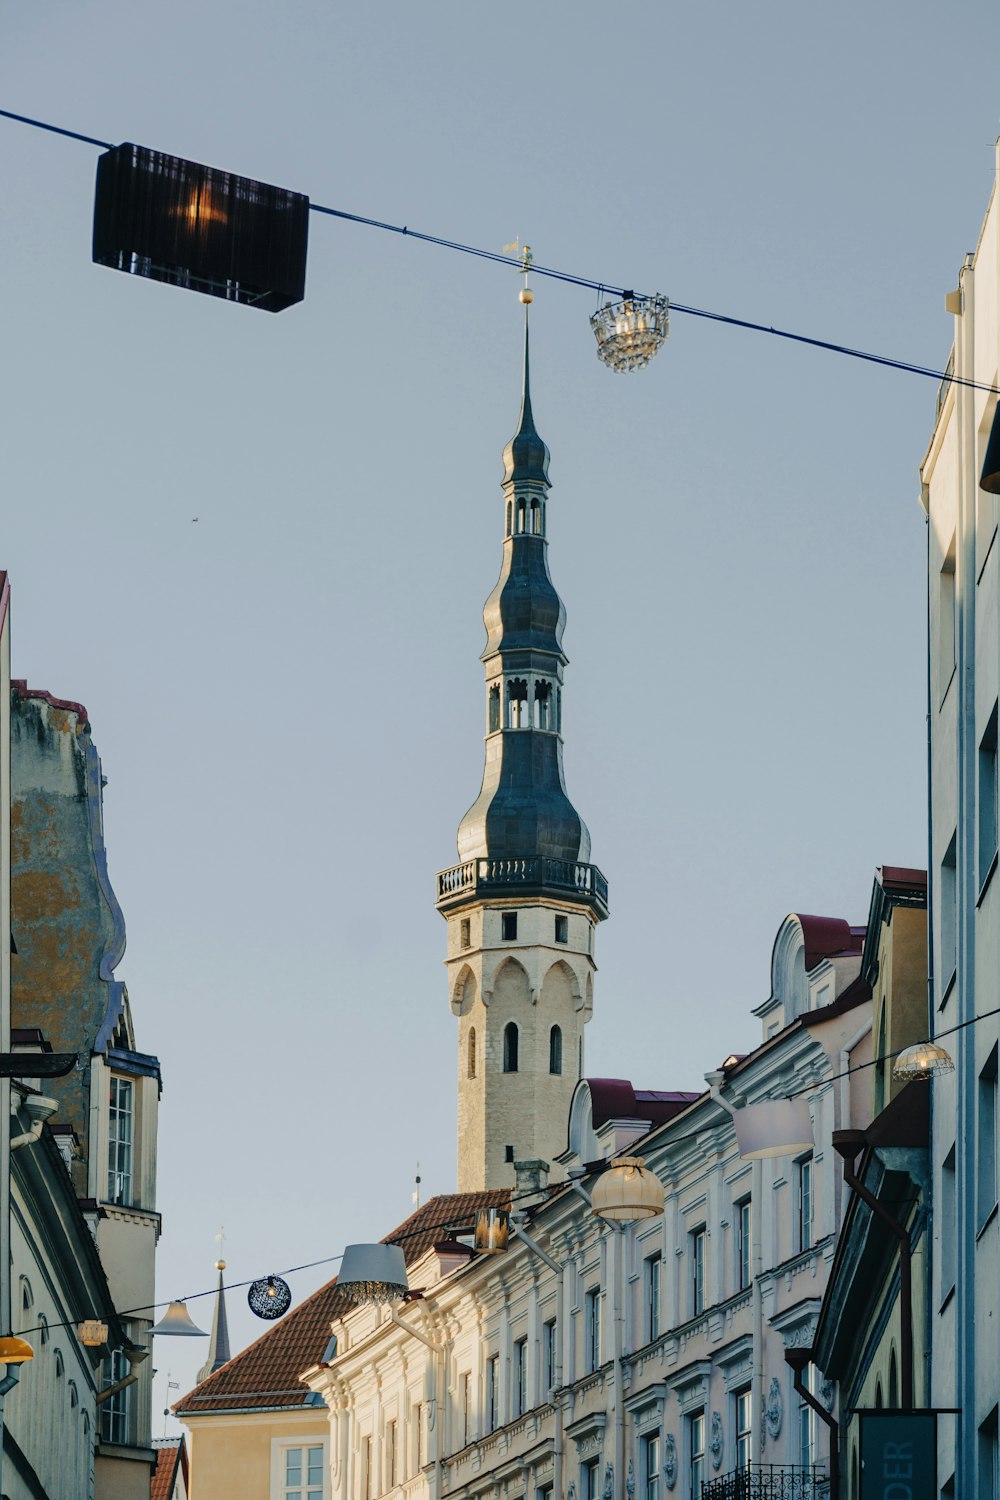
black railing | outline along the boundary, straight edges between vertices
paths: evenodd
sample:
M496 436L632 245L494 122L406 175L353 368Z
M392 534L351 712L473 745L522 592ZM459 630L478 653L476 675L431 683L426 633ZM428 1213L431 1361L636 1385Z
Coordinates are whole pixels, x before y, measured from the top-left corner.
M701 1490L701 1500L829 1500L829 1480L824 1468L820 1466L794 1468L785 1466L752 1464L703 1483Z
M543 887L591 896L606 906L608 896L608 883L597 867L587 863L544 858L506 859L479 858L467 861L440 873L437 878L438 902L489 888Z

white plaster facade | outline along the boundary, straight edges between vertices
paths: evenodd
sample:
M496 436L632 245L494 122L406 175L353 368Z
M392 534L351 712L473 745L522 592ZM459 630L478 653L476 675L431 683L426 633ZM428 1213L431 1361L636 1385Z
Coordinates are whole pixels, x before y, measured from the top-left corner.
M1000 1225L997 1218L997 1056L1000 1028L996 1014L973 1020L996 1009L1000 965L1000 883L996 878L997 776L997 704L1000 691L1000 596L998 590L997 497L980 490L979 479L998 399L986 389L948 384L941 388L936 425L921 471L921 497L928 521L930 785L930 878L932 951L931 1022L955 1060L956 1072L933 1082L933 1404L962 1414L939 1419L939 1485L941 1495L997 1494L1000 1487L998 1416L1000 1381ZM967 255L946 304L955 317L954 374L978 386L997 387L1000 366L1000 146L997 176L977 247Z

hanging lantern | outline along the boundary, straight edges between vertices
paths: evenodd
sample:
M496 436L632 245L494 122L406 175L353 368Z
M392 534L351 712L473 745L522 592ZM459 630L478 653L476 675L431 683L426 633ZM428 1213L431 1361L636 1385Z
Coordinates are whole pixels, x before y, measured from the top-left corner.
M291 1304L291 1292L286 1282L278 1276L272 1275L265 1278L254 1281L249 1288L247 1300L250 1308L258 1317L267 1320L274 1320L282 1316L288 1309Z
M644 1167L642 1158L623 1157L614 1160L598 1180L591 1195L591 1206L595 1215L610 1222L627 1223L662 1215L664 1208L664 1188L656 1175Z
M509 1211L502 1208L492 1207L482 1209L478 1215L475 1230L474 1244L476 1252L486 1254L499 1254L507 1251L509 1234Z
M740 1156L744 1160L764 1159L778 1157L812 1149L814 1145L813 1129L807 1102L803 1098L770 1100L746 1106L735 1111L733 1119Z
M304 195L127 143L107 151L98 160L93 235L93 261L119 270L275 312L304 300L309 199Z
M615 372L625 372L646 366L667 338L669 326L669 300L664 296L637 296L628 290L621 301L607 304L592 315L590 322L596 338L598 357Z
M356 1244L346 1246L337 1280L337 1290L355 1303L378 1303L402 1300L409 1289L403 1249L395 1244Z
M95 1319L83 1320L78 1326L77 1333L81 1343L88 1347L100 1347L106 1343L108 1338L108 1327L106 1323Z
M17 1336L9 1335L0 1338L0 1364L7 1365L18 1365L34 1359L34 1352L32 1346L25 1340Z
M208 1335L194 1324L183 1300L177 1300L170 1303L162 1319L150 1330L153 1335L196 1336L207 1337Z
M933 1075L954 1072L954 1063L950 1056L942 1047L931 1041L924 1041L906 1048L897 1057L892 1070L893 1079L899 1081L929 1080Z

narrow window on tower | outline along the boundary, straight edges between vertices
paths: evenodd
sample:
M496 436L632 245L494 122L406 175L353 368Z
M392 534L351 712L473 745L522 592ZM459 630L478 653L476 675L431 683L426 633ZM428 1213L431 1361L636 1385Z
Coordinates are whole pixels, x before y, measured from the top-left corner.
M568 916L564 914L555 916L555 939L556 943L564 944L568 943Z
M471 945L471 918L462 918L460 922L460 944L462 949L468 949Z
M546 681L542 680L535 683L534 694L533 723L535 728L548 731L551 727L551 685Z
M517 940L517 912L502 912L502 940L506 942Z
M507 681L507 729L518 729L528 727L527 680L518 678L512 678Z
M562 1075L562 1034L560 1026L556 1025L551 1028L549 1043L549 1073L555 1075Z
M508 1022L504 1030L503 1067L505 1073L518 1073L518 1028L514 1022Z
M525 530L526 506L526 501L522 498L517 501L517 530L519 534L523 534Z
M500 689L499 684L494 684L489 690L488 713L489 732L494 732L500 730Z
M467 1077L471 1079L476 1078L476 1033L475 1028L471 1028L469 1033L468 1046Z
M506 508L506 535L509 537L512 533L512 507L511 502L508 501Z
M540 508L538 500L533 498L530 505L531 523L531 533L538 536L541 532L540 515Z

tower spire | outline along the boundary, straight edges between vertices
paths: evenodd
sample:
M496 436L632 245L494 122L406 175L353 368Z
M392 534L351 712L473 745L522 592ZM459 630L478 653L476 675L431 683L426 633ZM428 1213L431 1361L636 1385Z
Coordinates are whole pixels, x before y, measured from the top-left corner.
M214 1305L213 1318L208 1355L205 1363L199 1371L197 1377L199 1383L231 1359L223 1275L226 1268L226 1262L220 1258L215 1264L219 1275Z

